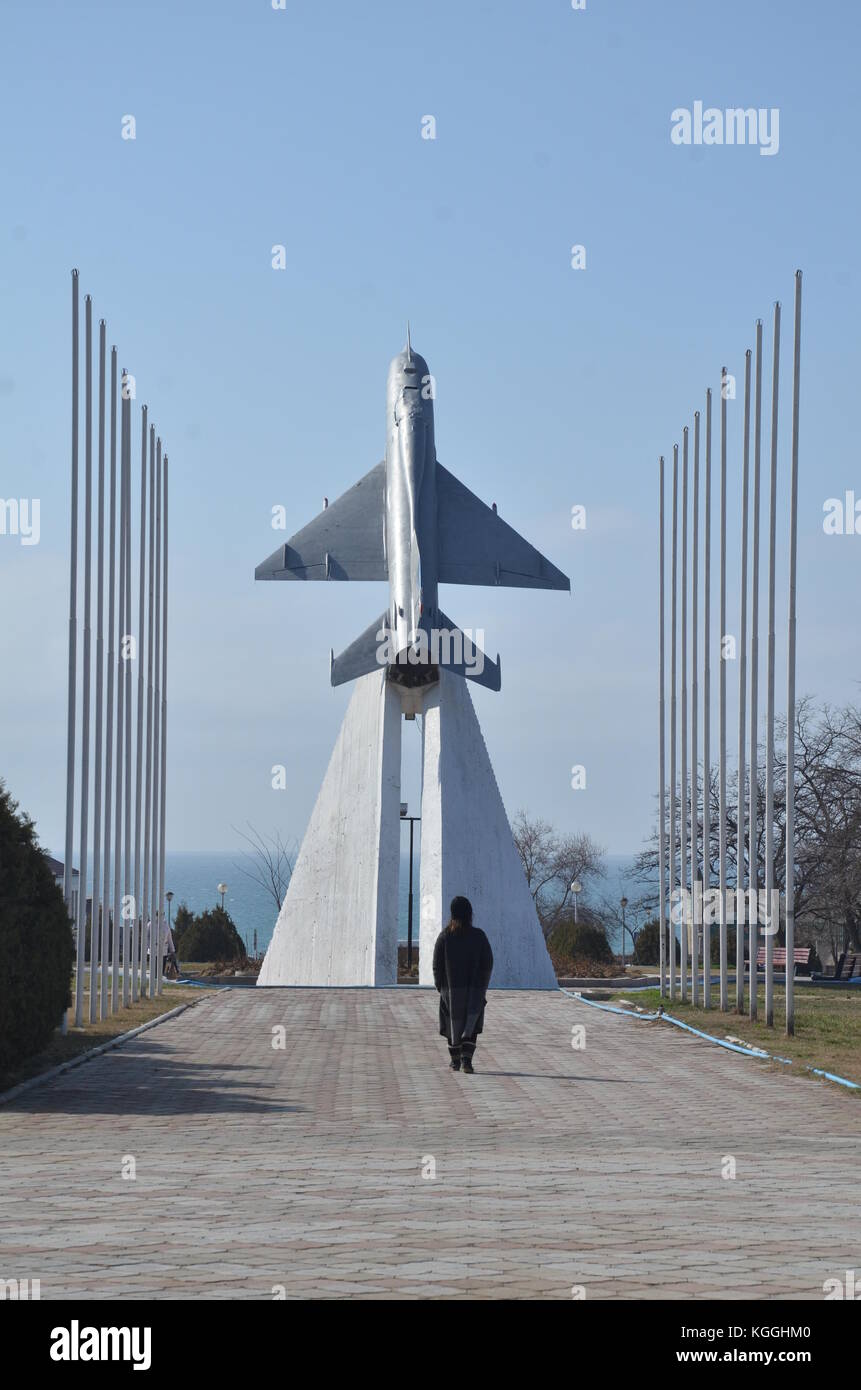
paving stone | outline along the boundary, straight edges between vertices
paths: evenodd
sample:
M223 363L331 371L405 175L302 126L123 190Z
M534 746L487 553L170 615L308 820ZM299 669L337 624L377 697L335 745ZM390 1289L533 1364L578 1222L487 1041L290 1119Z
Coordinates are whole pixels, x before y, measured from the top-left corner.
M473 1077L450 1073L430 990L231 990L0 1107L0 1277L40 1278L42 1298L272 1298L276 1285L295 1298L569 1299L577 1283L593 1298L821 1298L823 1281L858 1266L861 1220L852 1178L861 1130L859 1102L827 1085L765 1070L756 1063L678 1032L603 1014L560 994L493 991ZM586 1025L586 1050L571 1049L572 1025ZM721 1178L724 1157L736 1158L736 1179ZM286 1047L272 1048L275 1027L285 1028ZM135 1159L136 1179L122 1177L129 1158ZM787 1203L802 1185L806 1201Z

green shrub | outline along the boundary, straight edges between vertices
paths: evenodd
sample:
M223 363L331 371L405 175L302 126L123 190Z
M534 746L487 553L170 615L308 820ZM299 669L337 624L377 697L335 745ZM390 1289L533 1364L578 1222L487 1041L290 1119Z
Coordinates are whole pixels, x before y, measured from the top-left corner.
M178 908L173 920L172 932L178 955L180 953L183 936L194 920L194 916L187 904L181 903ZM184 952L187 959L191 958Z
M614 958L604 928L586 923L565 922L556 927L548 939L548 947L563 956L572 957L579 957L598 962L610 963Z
M644 924L635 937L632 962L647 965L659 965L660 961L659 953L660 945L660 927L658 919L652 919ZM675 941L676 962L680 961L681 952L678 937ZM669 959L669 946L670 936L667 932L667 953Z
M219 906L194 917L190 924L183 927L180 940L175 939L178 954L187 961L202 962L227 961L246 958L245 946L229 914Z
M71 928L63 896L38 845L32 821L19 808L0 781L0 1072L7 1071L46 1046L69 1004L74 948Z

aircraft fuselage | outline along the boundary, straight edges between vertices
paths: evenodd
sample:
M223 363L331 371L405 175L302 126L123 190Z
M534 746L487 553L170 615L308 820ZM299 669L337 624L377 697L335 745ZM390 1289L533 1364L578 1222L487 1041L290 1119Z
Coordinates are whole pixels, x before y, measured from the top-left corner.
M408 348L393 358L388 371L387 389L385 549L390 581L390 624L398 653L413 644L419 627L428 625L438 607L436 460L434 433L433 382L424 358Z

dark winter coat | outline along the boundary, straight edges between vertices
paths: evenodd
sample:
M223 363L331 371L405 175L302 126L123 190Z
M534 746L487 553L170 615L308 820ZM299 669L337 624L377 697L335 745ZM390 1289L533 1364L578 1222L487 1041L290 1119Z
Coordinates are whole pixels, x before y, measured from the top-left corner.
M433 960L434 983L440 994L439 1017L439 1032L454 1046L482 1031L487 992L493 968L493 957L490 943L481 928L464 926L454 931L445 928L437 939Z

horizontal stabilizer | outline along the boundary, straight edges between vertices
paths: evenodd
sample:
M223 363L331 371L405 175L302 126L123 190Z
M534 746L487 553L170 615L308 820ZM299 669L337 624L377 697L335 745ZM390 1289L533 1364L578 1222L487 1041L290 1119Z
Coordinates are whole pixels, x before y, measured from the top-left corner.
M255 580L388 580L384 538L386 464L382 462L255 568Z
M501 663L498 655L495 663L483 653L471 637L467 637L445 614L439 611L439 630L446 635L446 639L438 642L438 650L432 654L437 658L437 664L454 673L462 676L495 691L499 691L501 687Z
M437 613L438 623L429 633L421 628L412 645L396 655L388 614L384 612L337 657L330 656L330 681L334 687L385 667L396 673L419 676L422 668L441 666L455 674L497 691L501 688L501 662L490 660L470 636L466 635L441 612Z
M536 549L438 462L437 470L439 556L439 582L461 584L496 585L570 591L570 580Z
M385 635L388 630L388 613L386 611L377 619L336 658L332 654L330 660L330 681L332 686L337 686L377 670L384 669L386 662ZM384 659L378 659L381 653Z

